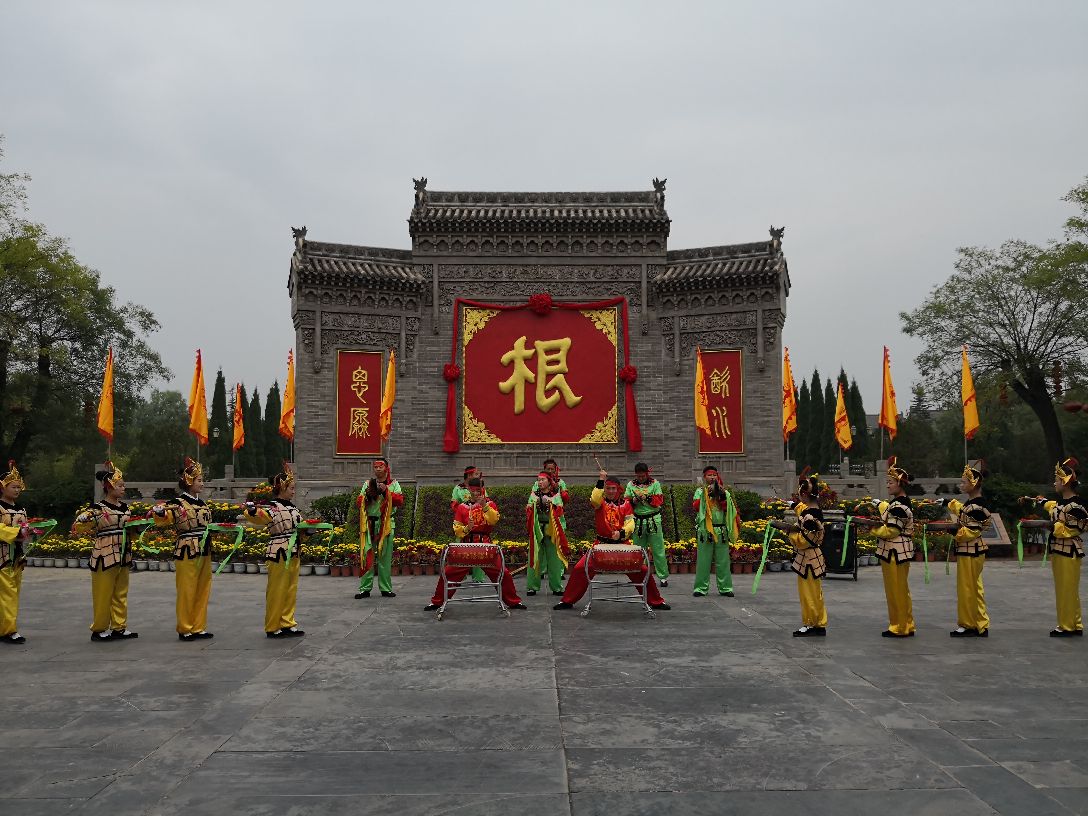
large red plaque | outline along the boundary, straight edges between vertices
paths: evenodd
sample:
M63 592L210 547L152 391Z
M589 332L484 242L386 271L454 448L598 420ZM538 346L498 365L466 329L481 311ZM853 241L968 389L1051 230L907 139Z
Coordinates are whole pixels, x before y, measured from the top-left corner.
M373 455L381 453L381 442L379 424L381 401L383 353L377 352L339 350L337 354L336 425L336 455Z
M707 411L710 424L710 434L698 429L700 453L744 454L743 377L742 350L726 350L702 351L703 369L708 400Z
M529 310L505 311L465 306L463 315L462 354L463 384L462 407L462 439L465 444L553 443L618 444L617 365L617 309L555 309L541 315Z

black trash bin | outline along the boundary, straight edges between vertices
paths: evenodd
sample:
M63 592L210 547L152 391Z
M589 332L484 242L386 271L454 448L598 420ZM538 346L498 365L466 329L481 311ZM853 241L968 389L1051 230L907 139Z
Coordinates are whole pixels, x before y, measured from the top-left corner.
M821 549L825 560L828 576L841 577L852 577L856 582L857 578L857 560L856 531L852 524L847 540L843 541L846 527L845 519L829 519L825 517L824 537ZM844 545L846 552L844 561L843 554Z

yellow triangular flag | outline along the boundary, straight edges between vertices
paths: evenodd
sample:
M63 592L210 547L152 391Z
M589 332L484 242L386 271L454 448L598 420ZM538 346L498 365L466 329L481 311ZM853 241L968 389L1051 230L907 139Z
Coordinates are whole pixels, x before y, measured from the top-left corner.
M789 357L788 348L784 348L782 405L783 419L783 441L787 442L790 435L798 430L797 407L794 381Z
M884 346L882 399L880 413L877 426L884 428L888 431L890 439L894 440L897 432L897 412L895 392L891 379L889 349Z
M240 382L236 387L235 404L233 418L233 435L232 450L237 451L244 446L245 442L244 419L244 403Z
M295 417L295 366L292 349L289 353L288 362L288 372L285 387L280 420L278 431L281 436L288 440L293 441L294 437Z
M394 350L390 348L390 352L382 397L380 417L380 437L382 442L387 441L390 435L392 424L392 414L396 391L396 363Z
M197 349L196 363L190 393L188 410L190 418L189 429L196 437L200 445L207 445L209 440L208 435L208 417L205 385L202 365L201 352Z
M97 413L97 428L100 433L108 442L112 444L114 433L114 397L113 374L113 356L111 347L108 351L105 367L103 381Z
M694 407L694 417L697 428L709 435L712 431L708 411L708 398L704 372L701 348L697 347L697 354L695 376Z
M852 446L852 437L849 420L845 404L845 398L843 385L841 381L838 384L837 399L834 420L834 432L835 440L844 451L849 450Z
M961 396L964 418L964 435L967 440L973 439L980 426L976 395L967 354L967 348L965 344L962 349L962 369Z

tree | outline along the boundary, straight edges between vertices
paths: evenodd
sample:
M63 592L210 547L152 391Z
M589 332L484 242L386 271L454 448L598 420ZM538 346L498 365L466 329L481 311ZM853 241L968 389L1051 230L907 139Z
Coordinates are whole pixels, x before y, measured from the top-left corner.
M854 445L851 450L851 460L866 461L871 457L869 434L863 401L856 382L853 378L850 382L847 400L849 417L853 428Z
M960 347L967 343L974 376L999 375L1035 415L1041 427L1050 460L1059 461L1066 453L1048 379L1058 363L1070 378L1084 374L1084 360L1088 345L1088 248L1080 238L1088 235L1088 181L1071 191L1065 199L1079 206L1082 214L1066 221L1066 239L1043 248L1023 241L1009 240L996 250L977 247L960 248L953 275L915 310L899 314L906 333L924 340L926 348L915 360L938 397L958 396Z
M798 427L796 432L791 439L791 455L798 465L798 472L804 467L805 463L804 459L807 453L809 429L808 423L811 409L808 383L803 379L798 392L797 407Z
M223 476L225 464L231 461L232 422L228 419L225 380L222 369L219 369L215 380L211 405L209 435L209 442L206 468L209 473L209 478L219 478Z
M252 470L245 475L264 479L266 475L266 464L259 388L255 388L245 416L246 436L246 447L251 449L251 458L250 462Z
M806 446L804 458L800 464L818 470L822 467L822 426L824 414L824 403L821 380L818 370L814 369L809 387L809 408L807 422Z
M825 470L833 462L838 462L839 454L839 449L834 437L834 418L836 407L836 393L830 379L825 381L823 401L823 417L821 427L821 469Z
M251 426L249 416L249 402L244 384L240 386L243 424L245 431L245 442L237 453L236 476L252 477L258 474L256 463L255 453L257 446L257 442L252 436L258 429ZM231 414L233 419L233 400L232 398L232 410ZM232 418L232 438L233 436L233 420Z
M185 456L192 451L192 438L188 431L189 420L186 401L181 392L153 390L147 401L139 404L135 410L132 425L134 429L126 474L131 481L161 481L174 480Z
M290 445L279 433L279 426L281 411L281 399L278 381L269 390L266 400L264 414L264 448L267 466L270 470L279 468L281 463L290 459Z
M20 215L25 207L27 197L26 190L26 185L30 180L30 176L24 173L14 172L12 173L0 173L0 230L5 235L11 234L16 226L21 223ZM0 134L0 163L3 159L3 143L4 137Z
M114 398L135 400L137 391L153 379L170 376L159 356L144 339L160 327L150 310L135 304L116 304L114 288L101 285L99 273L77 262L63 239L51 236L39 225L22 223L0 241L0 358L0 460L23 459L32 441L48 427L42 420L51 401L65 397L76 397L85 405L97 400L107 347L114 347Z

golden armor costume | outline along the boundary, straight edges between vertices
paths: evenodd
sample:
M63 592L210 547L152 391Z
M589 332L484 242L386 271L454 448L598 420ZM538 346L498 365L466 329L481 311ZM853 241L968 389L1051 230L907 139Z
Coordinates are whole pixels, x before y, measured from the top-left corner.
M187 492L153 509L156 526L172 527L177 537L174 550L175 566L177 631L180 639L187 640L211 637L211 633L206 632L207 612L212 580L210 544L206 529L212 520L211 510L204 501ZM203 472L200 464L187 457L179 476L179 485L185 490L191 489L197 480L203 480Z
M953 520L958 526L954 539L957 558L957 629L949 633L953 637L976 636L987 637L990 623L986 607L982 577L988 545L982 538L983 532L992 525L991 513L983 497L969 497L966 501L951 500L946 504ZM966 466L962 478L974 493L983 480L983 467L979 462L976 467Z
M0 498L0 642L11 644L25 643L25 638L17 632L17 620L22 579L26 563L24 546L28 536L27 526L28 518L26 511L18 507L12 502ZM9 460L7 473L0 478L0 488L6 489L9 485L24 488L25 484L14 462Z
M1088 526L1088 509L1080 496L1074 495L1055 501L1046 502L1044 507L1052 523L1052 531L1048 544L1054 582L1057 617L1057 628L1051 632L1051 636L1082 636L1083 626L1079 591L1081 564L1085 551L1082 536ZM1055 481L1066 487L1073 487L1077 485L1076 460L1068 459L1056 466Z
M123 501L112 503L103 498L76 517L73 527L74 532L84 535L93 535L95 539L88 568L92 571L92 595L93 619L90 627L93 641L135 638L138 634L127 629L127 602L130 572L129 567L132 561L131 543L127 539L125 526L131 519L130 507ZM123 473L108 461L103 471L96 475L103 484L103 491L123 480Z
M872 533L881 540L875 555L880 559L889 617L889 627L882 634L888 637L904 637L913 636L916 630L909 587L909 576L910 562L914 555L913 533L914 521L911 501L904 495L877 504L882 524L874 528ZM888 477L903 485L911 480L910 475L896 464L896 456L888 460Z
M796 517L797 528L787 535L796 552L791 562L791 568L797 575L798 594L802 613L802 627L794 632L794 636L800 637L825 635L828 619L822 589L821 580L826 573L826 565L822 549L824 534L824 518L816 498L824 486L815 475L800 479L799 489L810 497L811 503L797 502L792 509Z
M299 552L300 548L298 526L302 521L302 515L296 506L286 498L273 498L269 503L261 506L247 505L246 520L252 524L265 527L270 535L264 556L268 569L266 592L265 633L270 638L300 636L305 633L297 627L295 615L300 564ZM286 462L283 472L270 479L274 494L279 497L294 482L294 473Z

